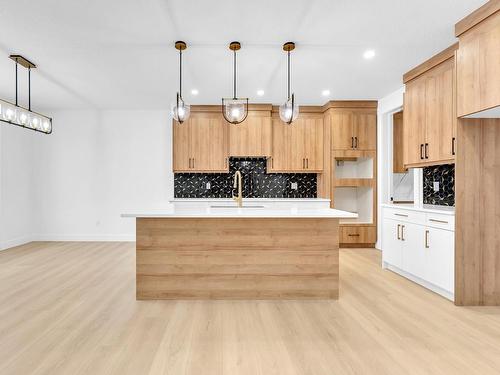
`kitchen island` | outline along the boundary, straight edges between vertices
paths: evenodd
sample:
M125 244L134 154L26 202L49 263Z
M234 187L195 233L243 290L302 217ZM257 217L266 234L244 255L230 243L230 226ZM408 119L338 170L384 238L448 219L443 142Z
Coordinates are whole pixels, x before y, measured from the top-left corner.
M339 294L339 262L338 245L339 241L338 224L340 218L355 218L357 214L326 208L299 208L295 207L274 209L256 204L240 208L225 203L221 205L204 206L199 208L186 208L170 205L163 209L130 212L121 216L136 218L136 297L141 300L154 299L337 299Z

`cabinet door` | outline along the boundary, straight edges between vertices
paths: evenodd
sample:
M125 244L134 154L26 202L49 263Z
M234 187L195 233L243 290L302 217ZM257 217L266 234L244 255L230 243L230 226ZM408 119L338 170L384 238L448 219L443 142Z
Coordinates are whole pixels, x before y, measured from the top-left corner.
M305 142L307 121L303 118L299 118L289 125L284 125L289 127L291 132L290 143L290 171L302 171L306 169L306 140Z
M384 219L383 222L382 234L383 246L383 251L382 255L383 261L392 265L399 268L402 268L402 241L400 240L401 236L400 235L401 223L397 221L389 219Z
M189 122L191 127L190 137L192 161L191 168L192 172L228 172L228 166L227 141L228 124L223 118L221 114L205 113L199 113L191 117Z
M323 171L323 156L324 158L323 149L323 120L322 115L316 116L304 119L304 132L305 150L304 155L306 159L306 170L311 171Z
M393 115L393 173L406 173L407 171L405 167L404 168L403 153L403 111L399 111Z
M191 166L190 134L191 125L191 121L190 119L182 124L180 124L176 121L172 121L173 127L173 172L186 172L190 170Z
M402 256L403 270L413 275L424 279L426 275L426 253L424 247L424 227L422 226L409 223L403 223L401 231L401 235L403 244Z
M350 150L354 148L354 138L353 117L353 113L350 111L343 111L341 112L333 112L331 115L331 148L334 150Z
M270 113L266 111L255 111L249 113L247 119L242 123L235 126L229 126L229 155L237 157L266 157L271 155L272 137L272 129Z
M426 82L425 77L419 77L407 83L404 98L404 116L403 120L404 154L404 165L416 164L424 162L423 157L423 145L425 142L425 121L426 111L425 107L426 87Z
M291 140L292 130L291 126L284 123L277 116L272 118L272 157L268 161L268 171L274 171L278 172L283 171L291 170Z
M500 12L497 12L466 32L459 37L460 46L457 53L457 111L459 117L465 116L491 108L495 107L500 105Z
M454 232L450 231L427 227L425 228L427 238L425 242L426 258L426 279L433 284L450 292L454 292Z
M355 149L362 150L376 150L376 142L377 138L376 134L377 124L377 117L375 113L370 113L356 112L356 110L353 114L353 131L355 139L354 144Z
M452 57L426 73L426 140L427 150L425 162L429 162L449 160L454 158L453 154L454 108L453 102L454 98L453 89L454 59Z

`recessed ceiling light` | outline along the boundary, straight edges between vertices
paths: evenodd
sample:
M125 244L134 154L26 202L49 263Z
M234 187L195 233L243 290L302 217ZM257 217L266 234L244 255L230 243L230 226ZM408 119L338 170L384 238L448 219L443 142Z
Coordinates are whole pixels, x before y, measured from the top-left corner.
M366 59L372 59L375 55L375 51L373 50L368 50L364 52L363 57Z
M323 90L322 93L323 96L329 96L331 92L329 91L331 90L325 89L327 90Z
M199 93L200 92L196 89L192 89L191 92L192 95L198 95Z
M265 94L264 90L258 90L257 93L258 96L263 96Z

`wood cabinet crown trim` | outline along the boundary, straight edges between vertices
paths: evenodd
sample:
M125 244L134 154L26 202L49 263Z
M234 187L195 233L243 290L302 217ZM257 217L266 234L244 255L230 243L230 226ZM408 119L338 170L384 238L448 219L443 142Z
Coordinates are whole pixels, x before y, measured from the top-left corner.
M455 36L458 37L475 26L479 23L491 16L500 10L500 0L491 0L461 20L455 25Z
M337 100L335 101L330 101L322 106L323 112L325 112L329 109L339 108L360 109L366 108L367 109L378 109L378 101L374 100L362 100L358 101L354 100Z
M458 42L435 55L421 64L417 66L403 75L403 83L407 84L406 83L416 78L440 64L451 58L454 58L455 52L460 47Z
M322 114L326 112L330 109L354 109L358 110L361 109L376 110L378 107L378 101L374 100L341 100L337 101L329 101L322 106L300 106L300 113L313 113ZM279 113L279 106L272 106L272 113L275 114Z

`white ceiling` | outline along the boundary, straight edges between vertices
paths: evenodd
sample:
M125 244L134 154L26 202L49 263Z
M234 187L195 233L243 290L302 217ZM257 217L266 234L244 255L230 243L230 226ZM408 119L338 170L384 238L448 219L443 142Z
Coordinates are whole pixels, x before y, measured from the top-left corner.
M12 53L20 53L40 66L32 73L32 101L34 109L68 108L153 109L169 108L178 86L178 55L172 44L179 39L188 42L188 49L184 54L184 99L191 104L219 104L221 96L230 96L232 92L232 56L227 46L230 41L238 40L243 44L238 56L239 96L248 96L252 102L282 103L286 93L286 56L281 47L285 41L296 41L297 47L292 56L292 86L299 104L323 104L328 98L320 96L323 89L330 89L330 99L378 99L400 87L402 73L455 42L453 24L487 1L478 0L194 0L0 0L0 98L14 99L14 63L6 57ZM25 72L20 72L20 90L24 99L27 89ZM365 49L375 49L376 57L370 61L362 58ZM189 93L193 87L200 91L196 98ZM266 90L263 98L256 95L257 89Z

